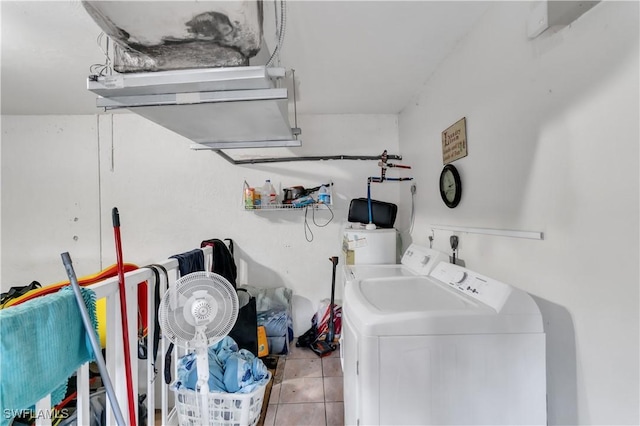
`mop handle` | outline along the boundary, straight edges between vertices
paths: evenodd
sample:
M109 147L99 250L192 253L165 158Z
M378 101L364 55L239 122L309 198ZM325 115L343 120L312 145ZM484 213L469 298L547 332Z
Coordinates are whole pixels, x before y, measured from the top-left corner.
M333 264L332 279L331 303L332 304L334 303L335 287L336 272L336 268L338 263L338 256L334 256L329 259L332 263Z
M109 377L105 362L102 356L102 352L92 325L86 306L82 297L79 285L74 271L69 253L67 252L61 254L62 260L72 287L82 318L86 332L89 338L104 386L108 395L110 404L115 416L118 426L126 426L126 424L114 392L112 384Z
M124 264L122 252L120 229L120 222L118 210L115 206L112 210L112 215L116 248L116 252L119 282L119 294L121 314L122 335L123 339L125 372L126 378L128 405L130 426L136 426L135 408L131 362L129 339L126 296L126 289L124 273Z
M329 325L327 339L328 344L332 344L335 336L334 321L334 306L333 308L334 303L335 287L336 271L336 267L338 263L338 256L333 256L328 260L331 260L333 265L332 278L331 297L329 310Z

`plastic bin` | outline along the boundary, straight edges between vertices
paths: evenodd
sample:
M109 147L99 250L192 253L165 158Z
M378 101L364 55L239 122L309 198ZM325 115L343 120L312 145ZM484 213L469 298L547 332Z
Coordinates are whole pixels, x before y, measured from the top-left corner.
M258 387L251 393L231 393L209 392L209 425L224 426L254 426L259 422L266 387L272 377L269 373L269 379L265 384ZM204 424L200 407L200 396L196 391L187 389L180 389L175 391L176 400L175 405L180 426L200 426Z

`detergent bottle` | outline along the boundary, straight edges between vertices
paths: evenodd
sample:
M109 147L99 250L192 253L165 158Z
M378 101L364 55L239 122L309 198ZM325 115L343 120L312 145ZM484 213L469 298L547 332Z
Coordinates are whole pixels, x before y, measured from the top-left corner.
M326 185L322 185L319 190L318 195L318 202L321 203L326 204L330 204L331 200L329 191Z
M271 183L270 179L267 179L264 185L261 190L261 199L262 207L274 206L276 203L276 197L277 197L275 189Z

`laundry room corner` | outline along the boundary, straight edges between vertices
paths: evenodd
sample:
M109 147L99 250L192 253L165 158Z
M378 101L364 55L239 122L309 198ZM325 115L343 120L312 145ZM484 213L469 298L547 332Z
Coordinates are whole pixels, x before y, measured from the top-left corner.
M87 424L94 415L113 425L198 425L220 415L241 426L460 425L639 425L640 411L640 1L596 1L375 1L100 1L74 1L0 1L1 39L0 314L15 340L4 340L0 359L20 360L25 348L8 342L35 338L40 349L29 354L56 363L65 351L46 352L49 337L64 346L64 324L37 321L25 328L20 320L62 299L75 271L82 290L70 310L78 336L95 331L94 354L103 353L106 368L99 372L83 358L55 379L67 385L63 399L59 387L20 394L20 400L4 404L13 387L37 382L42 369L26 367L24 378L3 374L0 425L19 418L31 426ZM208 409L236 397L242 407ZM196 272L207 282L199 288L187 278ZM104 398L110 380L116 397Z
M638 3L600 2L570 25L551 28L535 38L527 37L524 24L531 15L534 3L496 3L425 85L422 94L399 115L401 152L424 166L416 170L416 217L412 241L433 247L451 254L450 235L459 236L457 253L467 266L514 284L533 295L544 316L547 336L548 424L636 424L638 420L639 253L638 98ZM465 116L469 154L453 162L462 180L462 197L455 209L445 206L438 191L438 180L443 167L442 132ZM411 202L410 194L402 193L401 208L407 209Z

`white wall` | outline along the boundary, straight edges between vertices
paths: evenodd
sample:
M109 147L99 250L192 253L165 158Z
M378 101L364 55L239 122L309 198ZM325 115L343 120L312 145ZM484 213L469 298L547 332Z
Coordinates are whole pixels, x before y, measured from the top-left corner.
M2 274L1 287L3 292L12 286L23 286L35 279L44 285L67 279L60 255L66 251L70 252L75 267L86 274L98 271L100 266L99 185L97 121L95 116L65 117L2 116L2 138L1 142L2 158Z
M240 283L271 287L284 285L294 290L295 297L295 333L300 334L309 329L311 317L320 300L330 296L332 268L329 258L341 254L341 229L346 223L348 205L351 199L366 195L366 177L380 173L376 161L314 161L234 166L212 151L190 151L188 140L133 114L93 116L2 116L2 161L2 290L36 280L45 285L67 279L59 255L66 250L70 253L78 276L90 274L116 262L111 213L113 207L119 208L124 260L142 266L197 247L203 239L232 238L235 244ZM303 132L303 148L293 150L288 155L380 155L385 148L392 154L398 154L397 116L393 115L299 116L299 124ZM306 217L314 240L306 241L303 210L252 212L242 210L242 189L245 178L251 185L261 186L268 177L277 188L298 185L312 187L332 180L334 184L334 219L325 227L315 226L311 210ZM396 186L381 186L374 189L373 197L395 203L398 199ZM329 211L316 211L315 221L322 226L330 217ZM275 151L262 150L267 155Z
M638 338L639 334L639 112L638 2L602 2L562 31L549 31L532 41L526 38L526 24L532 5L526 2L498 2L426 83L415 100L399 117L400 144L403 155L422 167L415 171L418 213L412 240L425 244L434 224L544 232L543 241L460 233L459 254L468 267L520 287L534 295L542 311L547 334L549 424L639 424ZM440 133L463 116L467 118L468 156L453 163L462 175L463 193L459 207L449 210L440 199L437 186L442 164ZM449 232L435 231L435 247L449 252ZM400 202L406 211L409 198L404 194Z

